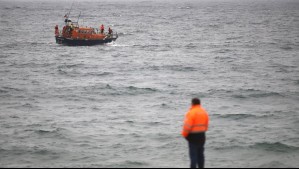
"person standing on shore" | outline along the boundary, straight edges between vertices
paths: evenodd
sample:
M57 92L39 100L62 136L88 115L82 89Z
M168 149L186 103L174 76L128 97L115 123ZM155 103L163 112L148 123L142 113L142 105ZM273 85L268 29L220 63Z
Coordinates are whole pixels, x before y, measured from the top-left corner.
M189 151L191 162L191 168L203 168L205 167L205 163L204 148L206 140L206 132L208 131L209 123L209 116L207 112L202 108L200 99L196 98L195 97L192 101L192 106L190 110L187 114L184 123L182 134L184 138L188 141L189 145Z

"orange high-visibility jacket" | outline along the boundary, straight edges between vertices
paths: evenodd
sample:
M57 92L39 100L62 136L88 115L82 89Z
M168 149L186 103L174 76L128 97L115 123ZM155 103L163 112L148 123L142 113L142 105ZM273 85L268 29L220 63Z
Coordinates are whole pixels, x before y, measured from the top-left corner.
M196 133L202 133L207 131L208 130L209 122L209 117L207 112L199 105L197 106L193 106L187 114L185 119L183 128L182 135L187 138L189 134Z

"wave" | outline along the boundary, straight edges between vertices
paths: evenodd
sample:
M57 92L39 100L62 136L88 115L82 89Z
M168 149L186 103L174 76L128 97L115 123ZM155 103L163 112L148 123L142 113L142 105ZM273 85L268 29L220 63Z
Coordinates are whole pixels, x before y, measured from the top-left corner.
M174 108L172 106L164 103L156 105L160 108L167 109L169 109Z
M123 55L125 54L116 53L118 54L112 54L111 56L115 58L119 58L120 57L125 58L129 56L127 55Z
M56 68L59 70L57 70L59 74L68 76L73 77L81 75L79 74L81 73L77 72L76 68L79 68L85 66L82 64L71 64L67 65L68 64L64 65L61 65Z
M35 133L43 135L45 134L58 133L58 129L54 130L44 130L40 129L42 130L36 130Z
M215 147L212 149L219 150L229 150L236 149L241 150L239 149L246 150L250 149L253 150L260 150L269 152L282 153L295 153L299 151L299 147L292 146L284 144L279 142L273 143L265 142L261 142L263 143L257 143L253 145L246 146L238 145L232 146L234 145L220 146Z
M279 64L274 64L268 67L274 68L285 69L287 71L290 69L295 69L299 68L295 65L291 65Z
M285 96L279 93L275 92L262 91L258 90L250 89L246 89L248 90L240 90L233 93L241 93L239 94L235 94L231 96L234 98L240 99L253 98L258 98L275 97L285 97Z
M5 89L1 91L6 92L11 92L9 91L16 92L20 92L24 90L22 90L17 88L9 87L2 87L2 89Z
M35 106L31 104L27 103L25 104L24 104L20 107L24 108L28 108L33 109Z
M0 94L5 94L9 92L5 90L1 90L0 88Z
M182 7L178 7L178 9L186 10L190 10L194 8L190 6L184 6Z
M13 67L20 68L27 68L25 67L36 68L40 67L43 68L48 67L56 64L44 63L37 63L30 62L26 63L14 64ZM38 71L39 70L35 71L38 72Z
M47 137L56 139L59 138L63 139L67 139L66 134L68 131L65 129L59 128L55 128L57 129L35 129L37 130L33 129L28 129L23 131L27 132L31 132L32 134L46 138Z
M132 124L136 123L135 122L131 120L127 120L126 122L125 120L125 123Z
M133 166L143 166L148 164L144 162L132 161L125 161L124 163L125 167L126 165Z
M235 120L250 119L254 119L267 118L273 116L272 114L268 115L263 115L259 116L250 114L228 114L224 115L216 114L214 115L220 118L230 119Z
M102 85L100 84L96 86L90 86L82 87L80 88L76 87L73 89L68 89L69 91L74 90L78 91L78 94L74 94L71 96L65 96L63 95L58 97L66 98L67 97L74 99L74 98L78 99L82 99L84 100L86 99L91 100L95 100L94 98L90 97L92 95L112 96L120 96L135 95L150 94L154 93L159 92L159 90L154 88L143 88L132 86L125 87L121 86L112 86L108 84L106 85ZM85 94L89 96L89 97L81 97Z
M245 37L243 36L237 36L235 37L227 37L226 40L236 40L243 39Z
M179 65L171 65L169 66L165 66L162 68L168 69L172 71L186 72L190 72L198 70L194 67Z
M45 45L49 45L51 43L47 42L49 43L43 42L29 42L30 46L34 46Z
M299 151L299 147L292 146L278 142L274 143L264 142L260 143L258 143L254 145L250 146L250 148L255 149L267 151L281 153L286 153L295 152Z
M237 90L229 89L212 89L203 94L210 96L219 96L219 95L227 97L228 96L233 97L231 98L242 99L258 98L275 97L279 97L284 98L285 96L285 95L275 92L271 92L259 90L251 89L241 89Z
M85 65L83 64L64 64L66 65L61 65L57 67L58 69L62 69L69 68L67 69L72 68L81 67Z
M153 93L158 92L158 90L153 88L140 88L133 86L128 86L130 87L120 88L119 88L114 91L118 92L113 94L122 95L134 95L145 94L149 94Z
M119 44L117 42L114 42L106 44L106 46L115 47L133 47L133 45L129 45Z
M240 99L247 98L260 98L271 97L275 97L273 96L278 97L284 97L284 96L278 93L274 92L269 92L271 93L263 93L257 94L241 95L235 95L232 97L238 98L242 98Z
M119 36L122 37L131 36L135 34L131 33L118 33Z
M92 73L87 73L83 76L85 77L86 76L95 76L99 77L106 76L110 76L113 74L109 72L101 72L103 73L100 72L96 73L98 72L94 72Z
M3 157L8 156L19 155L28 153L28 150L24 149L17 148L9 149L0 148L0 155Z
M4 24L8 24L10 22L8 21L3 20L1 21L0 22L0 23Z
M129 90L138 91L146 91L151 92L155 92L158 90L151 88L140 88L132 86L128 87Z
M266 163L259 166L257 167L260 168L294 168L296 167L290 166L289 166L281 162L275 161L271 161L273 162Z
M288 45L287 45L283 46L282 46L279 48L287 51L294 49L290 46Z
M161 126L165 126L168 124L161 122L149 122L145 124L147 125L145 126L156 126L154 127Z
M8 58L10 56L6 55L0 55L0 58ZM2 49L1 45L0 44L0 49Z
M14 7L5 7L1 9L5 10L9 10L9 11L17 9L21 9L23 7L19 7L18 6Z
M221 25L219 24L209 24L208 27L213 28L220 28Z
M105 166L104 168L139 168L137 167L142 168L147 167L149 164L145 162L136 161L126 160L128 161L120 162L119 162L110 166L110 165Z
M221 50L217 50L212 53L216 53L223 54L233 52L233 50L229 49L219 49Z
M8 117L11 117L9 118L16 119L20 119L20 117L15 115L12 115Z
M235 58L227 56L218 56L214 58L217 59L226 61L227 60L229 62L233 62L231 61L235 60Z
M194 49L198 47L196 44L192 43L189 44L185 46L187 49Z
M25 42L21 41L23 42L13 42L7 43L1 46L1 50L2 48L5 49L18 49L18 50L23 47L27 47L31 45L28 45L28 42ZM16 53L16 51L11 51L14 52L10 54L18 54L20 53Z
M37 147L12 147L11 149L7 149L1 148L0 150L0 154L2 157L9 156L13 156L26 155L30 154L31 155L37 155L37 156L41 155L54 156L54 155L57 156L62 155L60 154L64 152L57 152L53 150L50 150Z
M161 46L159 45L133 45L133 47L142 48L140 49L145 49L152 50L152 48L158 48Z
M158 91L157 89L151 88L140 88L132 86L121 88L114 88L110 86L110 92L108 91L107 95L120 95L118 96L127 95L132 95L149 94L154 93Z
M235 150L245 149L245 147L239 146L235 146L231 145L233 146L226 146L214 147L213 149L217 151L228 150L230 151Z

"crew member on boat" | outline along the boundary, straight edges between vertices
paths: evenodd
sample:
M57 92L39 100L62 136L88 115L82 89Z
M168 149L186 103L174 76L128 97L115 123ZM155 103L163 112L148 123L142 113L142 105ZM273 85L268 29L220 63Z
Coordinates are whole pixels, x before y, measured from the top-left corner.
M100 30L101 30L101 34L104 34L105 28L103 24L102 23Z
M113 33L113 29L112 31L111 27L109 27L109 35L112 35Z

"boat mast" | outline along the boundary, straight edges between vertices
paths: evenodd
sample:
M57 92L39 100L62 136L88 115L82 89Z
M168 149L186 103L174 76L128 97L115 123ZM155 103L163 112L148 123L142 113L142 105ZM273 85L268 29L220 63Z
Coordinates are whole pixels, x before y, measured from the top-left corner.
M71 6L71 8L69 12L68 12L66 16L67 16L67 19L69 19L69 17L73 8L74 2L73 2Z
M81 10L80 13L78 17L77 24L79 28L79 20L81 16Z

